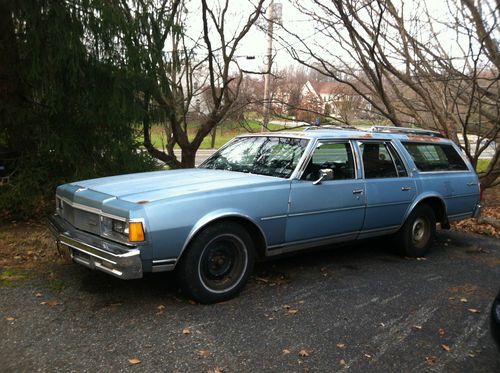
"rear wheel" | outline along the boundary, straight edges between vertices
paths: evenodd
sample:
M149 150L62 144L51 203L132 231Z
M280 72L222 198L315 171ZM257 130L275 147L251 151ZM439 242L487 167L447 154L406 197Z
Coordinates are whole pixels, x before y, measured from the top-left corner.
M232 222L220 222L209 226L201 231L190 244L177 269L176 269L179 282L184 291L195 300L202 303L214 303L229 299L237 295L243 288L252 270L255 257L254 244L248 232L239 224Z
M418 257L425 256L428 252L431 245L434 239L436 227L436 218L433 210L429 205L423 204L418 206L413 210L396 236L396 242L400 249L403 255L411 257Z

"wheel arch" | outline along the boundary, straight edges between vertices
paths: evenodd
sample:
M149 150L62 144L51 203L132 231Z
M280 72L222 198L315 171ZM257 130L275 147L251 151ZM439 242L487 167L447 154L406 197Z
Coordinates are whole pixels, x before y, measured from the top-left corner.
M444 200L441 196L434 194L427 194L421 196L412 203L407 212L403 221L404 223L409 216L416 207L420 205L425 204L429 205L433 210L436 218L436 222L440 223L442 228L449 229L449 223L448 219L447 214L446 204Z
M259 258L264 258L267 245L267 240L264 232L254 219L247 215L240 212L221 212L207 215L201 219L194 225L187 238L177 259L178 264L189 245L198 234L205 228L213 224L224 221L229 221L237 223L243 226L249 233L254 243L256 251L256 256Z

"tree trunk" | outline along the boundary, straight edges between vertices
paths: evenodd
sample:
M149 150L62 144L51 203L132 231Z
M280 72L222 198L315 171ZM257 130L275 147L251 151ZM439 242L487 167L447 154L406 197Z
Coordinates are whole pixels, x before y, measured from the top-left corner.
M181 167L184 168L194 168L195 166L195 162L196 150L191 147L187 148L183 148L182 150L181 163Z

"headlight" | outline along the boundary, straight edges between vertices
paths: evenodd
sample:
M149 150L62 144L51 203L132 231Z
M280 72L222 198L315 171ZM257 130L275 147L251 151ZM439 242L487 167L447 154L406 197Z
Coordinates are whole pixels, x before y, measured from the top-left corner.
M129 227L127 222L117 220L113 220L112 225L112 230L118 233L128 236L129 234Z
M145 236L144 229L142 221L127 221L119 220L106 217L102 218L103 235L116 240L121 241L136 242L140 242L145 241Z

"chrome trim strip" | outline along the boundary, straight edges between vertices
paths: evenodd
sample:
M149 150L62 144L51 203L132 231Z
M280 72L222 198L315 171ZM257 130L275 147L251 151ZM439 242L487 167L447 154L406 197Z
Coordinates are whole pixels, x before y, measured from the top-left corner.
M396 229L398 229L402 226L400 225L393 225L395 226L384 227L371 229L367 230L363 230L358 233L362 234L367 233L371 233L385 231L390 231Z
M465 197L475 196L479 197L479 192L475 193L471 193L456 195L449 196L443 197L446 199L460 198Z
M449 222L454 221L468 219L474 216L474 211L469 211L471 212L457 214L451 215L448 216L448 220L451 221Z
M260 218L261 221L266 221L280 219L285 218L287 217L286 213L285 215L281 215L265 217Z
M265 256L272 256L304 249L316 246L321 246L341 242L355 240L359 232L351 232L348 233L324 237L310 239L308 240L296 241L286 244L269 246Z
M360 206L356 206L343 208L331 209L315 211L306 212L290 214L287 216L290 217L304 216L313 215L327 213L333 212L350 210L363 209L365 208L365 204Z
M176 259L164 259L160 260L154 260L152 261L153 265L160 264L174 263L178 260Z
M367 205L366 208L382 207L387 206L403 205L407 205L410 203L407 201L400 201L402 202L397 202L385 203L377 204Z

